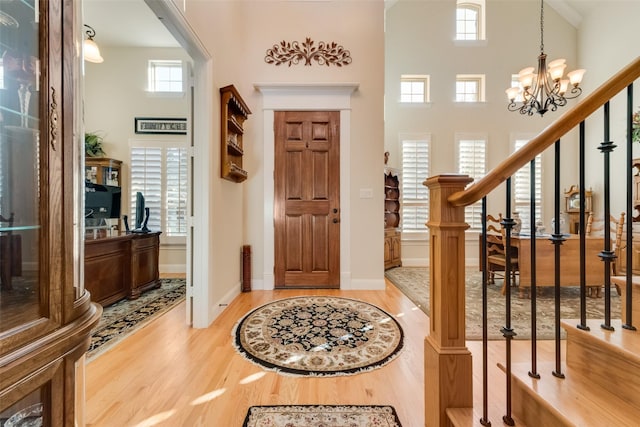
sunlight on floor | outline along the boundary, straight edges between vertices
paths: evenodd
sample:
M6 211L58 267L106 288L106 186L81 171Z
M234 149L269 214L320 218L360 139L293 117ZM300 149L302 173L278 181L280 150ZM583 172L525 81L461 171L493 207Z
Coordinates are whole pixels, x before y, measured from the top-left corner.
M259 372L254 374L253 374L244 378L245 379L240 380L239 384L245 385L258 380L267 374L264 372Z
M206 403L213 400L226 392L226 388L221 388L205 394L193 400L189 405L194 406Z
M142 421L133 427L149 427L154 426L166 420L175 414L176 410L174 409L159 413Z

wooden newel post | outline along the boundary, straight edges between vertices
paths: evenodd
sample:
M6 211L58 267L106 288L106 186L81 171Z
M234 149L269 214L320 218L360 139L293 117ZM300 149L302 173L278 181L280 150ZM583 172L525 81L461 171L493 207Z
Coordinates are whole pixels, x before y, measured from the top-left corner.
M449 204L448 197L454 193L461 191L473 180L466 175L452 175L431 176L423 184L429 188L430 196L430 216L427 223L430 237L430 334L425 338L425 423L427 427L443 427L448 425L445 410L449 408L471 408L473 404L472 379L472 356L465 343L465 231L468 227L464 218L464 207L455 207Z

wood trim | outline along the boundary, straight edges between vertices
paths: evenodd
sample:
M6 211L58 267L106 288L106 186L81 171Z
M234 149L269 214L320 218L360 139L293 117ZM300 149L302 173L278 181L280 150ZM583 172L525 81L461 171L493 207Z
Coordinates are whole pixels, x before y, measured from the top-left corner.
M640 77L640 56L637 58L571 109L566 112L557 120L532 139L525 145L502 162L469 188L451 195L448 200L453 206L466 206L476 202L489 193L532 159L574 128L599 108L634 81Z

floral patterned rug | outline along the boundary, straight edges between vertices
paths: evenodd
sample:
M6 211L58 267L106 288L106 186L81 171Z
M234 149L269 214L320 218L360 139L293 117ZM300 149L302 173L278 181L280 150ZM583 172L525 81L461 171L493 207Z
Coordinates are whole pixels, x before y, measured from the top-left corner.
M429 270L423 267L398 267L386 271L385 276L425 313L429 316ZM478 340L482 338L482 273L475 269L466 269L466 337L470 340ZM555 339L554 300L554 287L538 287L538 295L536 301L536 339ZM487 305L488 317L487 331L489 339L494 340L504 338L500 330L505 323L505 312L506 298L501 294L502 280L496 280L496 284L487 286L488 301ZM516 334L515 339L531 339L531 299L518 297L518 291L513 291L511 297L511 308L512 312L511 325ZM561 319L580 319L579 287L562 287L561 292ZM586 298L587 306L587 319L604 319L604 298ZM620 319L620 298L612 287L611 296L611 319ZM564 338L564 330L560 331Z
M169 279L161 279L161 287L143 293L138 299L130 300L125 299L104 308L102 316L98 325L92 334L91 343L87 355L87 362L92 360L112 347L133 332L141 328L155 318L166 312L185 299L186 287L185 279L173 278Z
M293 375L326 376L349 375L381 367L396 358L403 346L403 332L397 321L389 314L377 307L359 300L337 297L307 296L277 300L257 308L245 315L233 328L234 346L246 358L266 369Z
M242 427L344 427L365 426L388 427L401 427L401 424L393 407L389 406L330 405L288 405L284 406L254 406L250 407Z

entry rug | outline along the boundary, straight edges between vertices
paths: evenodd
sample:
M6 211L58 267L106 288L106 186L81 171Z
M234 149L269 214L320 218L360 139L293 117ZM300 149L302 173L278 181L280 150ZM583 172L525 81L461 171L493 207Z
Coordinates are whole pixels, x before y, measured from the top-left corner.
M175 306L185 299L186 287L186 279L171 278L169 279L161 279L161 287L143 293L138 299L130 300L125 299L104 308L102 316L98 325L92 333L91 341L86 360L90 361L112 347L124 338Z
M344 405L287 405L285 406L253 406L249 408L243 427L366 427L370 426L383 427L402 427L395 410L392 406L366 406Z
M403 332L399 324L390 314L368 303L354 299L320 296L306 296L278 300L257 308L247 314L233 327L234 346L243 356L266 369L294 375L326 376L351 375L381 367L396 358L403 346Z

